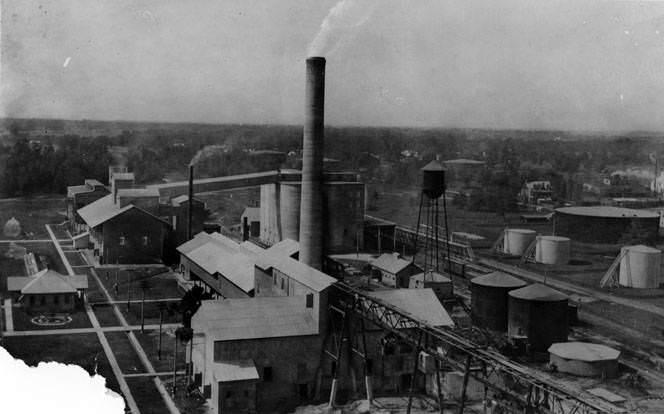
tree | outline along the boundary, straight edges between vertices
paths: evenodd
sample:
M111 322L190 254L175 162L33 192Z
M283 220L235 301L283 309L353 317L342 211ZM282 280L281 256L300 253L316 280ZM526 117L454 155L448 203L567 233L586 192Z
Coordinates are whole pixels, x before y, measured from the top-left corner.
M178 327L175 332L174 354L173 365L173 395L175 396L176 392L177 368L177 345L179 341L185 344L193 339L193 329L186 327Z

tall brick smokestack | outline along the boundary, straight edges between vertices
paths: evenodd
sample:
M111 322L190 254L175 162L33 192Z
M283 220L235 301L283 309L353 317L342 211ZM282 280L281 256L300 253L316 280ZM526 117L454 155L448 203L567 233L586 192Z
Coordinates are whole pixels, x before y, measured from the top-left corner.
M303 131L303 155L299 242L300 246L299 259L311 267L321 270L323 258L323 164L324 142L324 97L325 75L325 57L310 57L306 61L305 112L305 117Z

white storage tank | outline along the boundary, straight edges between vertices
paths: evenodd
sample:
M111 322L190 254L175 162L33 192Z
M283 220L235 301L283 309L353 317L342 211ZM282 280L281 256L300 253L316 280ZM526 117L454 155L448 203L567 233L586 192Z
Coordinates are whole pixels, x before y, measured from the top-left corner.
M508 229L510 228L504 230L504 253L516 256L521 256L536 237L536 233L534 230L524 229Z
M555 265L564 265L569 263L570 258L571 242L569 238L557 236L541 236L537 239L535 256L536 262L544 264Z
M626 246L621 249L621 254L624 253L620 263L619 278L619 285L634 288L655 288L659 287L660 281L661 251L657 249L642 245Z

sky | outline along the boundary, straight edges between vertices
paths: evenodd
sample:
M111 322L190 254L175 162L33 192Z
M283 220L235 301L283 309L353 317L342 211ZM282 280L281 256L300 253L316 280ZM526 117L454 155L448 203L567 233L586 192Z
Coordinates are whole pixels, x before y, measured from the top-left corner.
M299 124L303 121L304 59L312 53L326 56L326 125L548 129L617 131L634 130L664 131L664 1L536 0L347 0L339 1L315 0L2 0L2 14L0 115L14 117L224 123Z

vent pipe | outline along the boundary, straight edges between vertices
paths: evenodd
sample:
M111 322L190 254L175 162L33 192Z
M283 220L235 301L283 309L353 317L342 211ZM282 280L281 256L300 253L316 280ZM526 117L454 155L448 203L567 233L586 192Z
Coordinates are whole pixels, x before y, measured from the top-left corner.
M310 57L306 61L305 110L305 116L303 130L303 154L299 240L300 246L299 259L304 263L318 270L322 270L323 252L323 163L324 141L324 98L325 76L325 57Z

